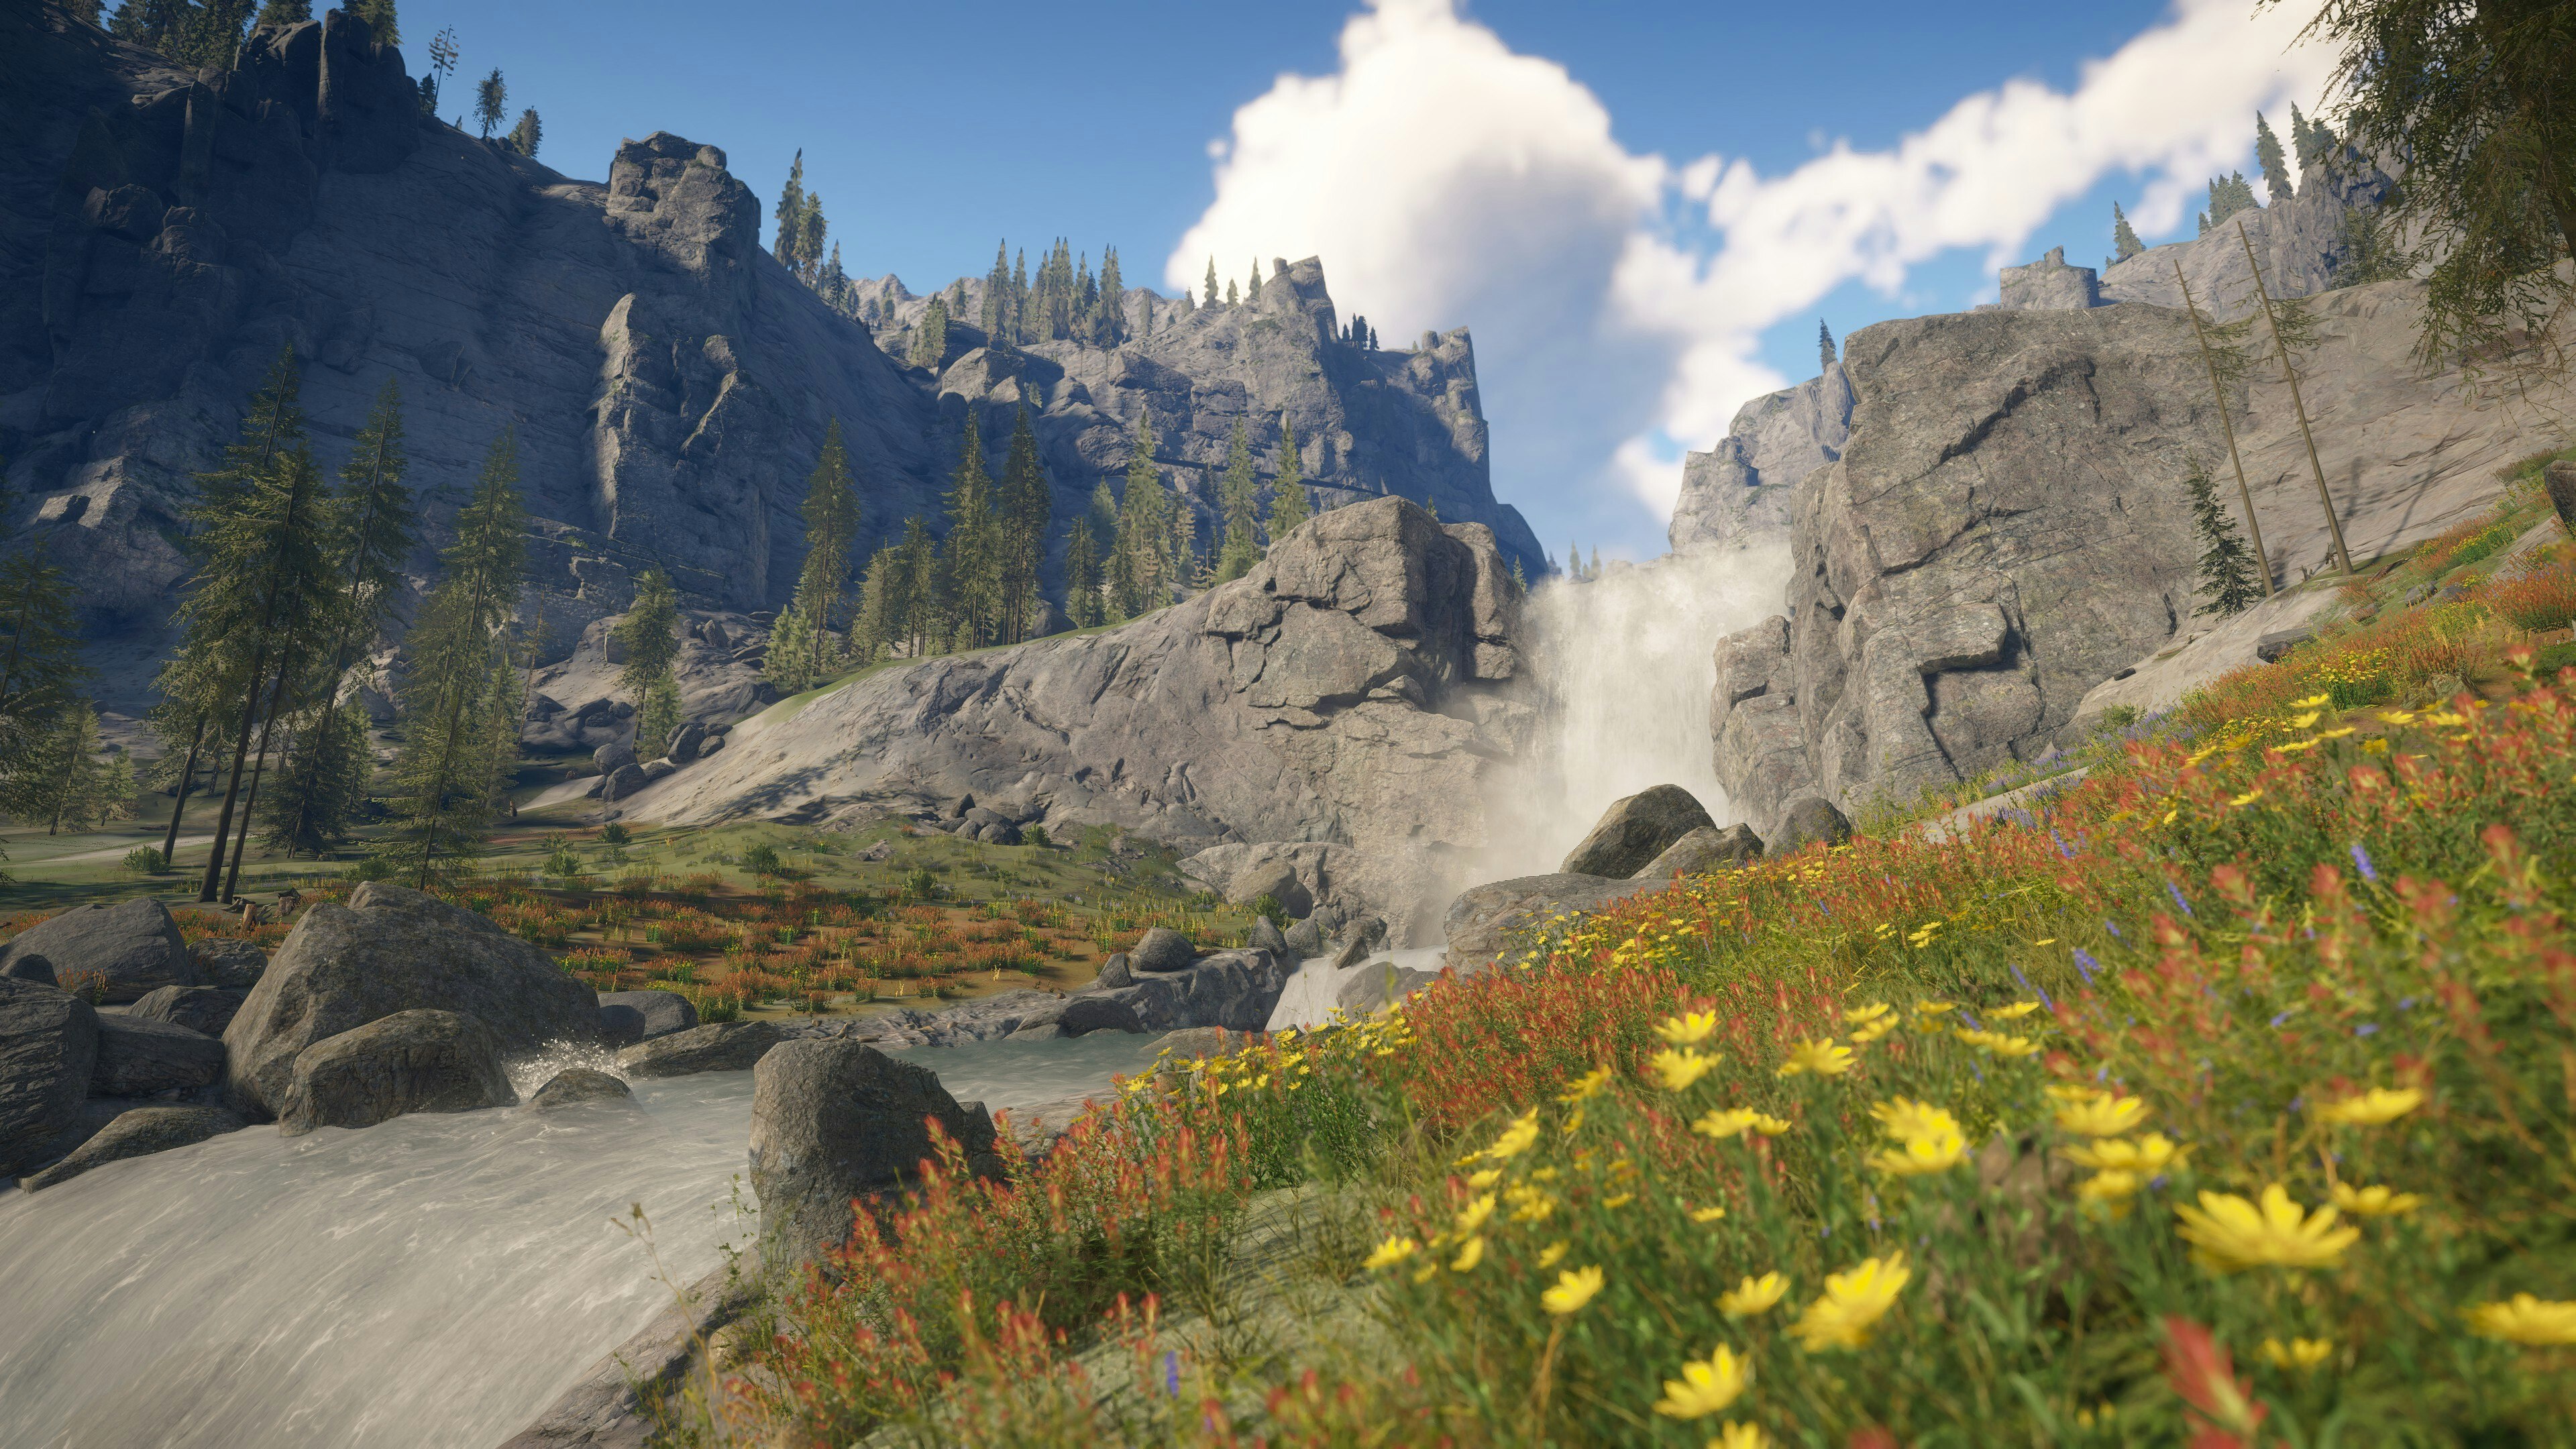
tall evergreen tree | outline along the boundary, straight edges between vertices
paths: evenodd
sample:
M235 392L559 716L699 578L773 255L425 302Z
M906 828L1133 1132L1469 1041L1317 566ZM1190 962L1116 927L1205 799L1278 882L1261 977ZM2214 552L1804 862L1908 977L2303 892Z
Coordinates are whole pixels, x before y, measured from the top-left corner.
M1103 582L1099 547L1095 535L1086 521L1077 520L1069 532L1065 557L1065 604L1067 617L1075 628L1090 628L1103 622L1105 607L1101 592Z
M862 668L873 665L901 630L894 605L895 575L899 570L898 549L887 545L872 555L861 582L855 616L847 637L850 662Z
M1098 347L1116 347L1126 339L1128 331L1124 303L1124 288L1116 247L1104 249L1104 261L1100 276L1098 301L1092 340Z
M1244 576L1261 557L1256 531L1258 487L1249 441L1240 416L1233 426L1227 462L1219 481L1218 499L1223 528L1213 574L1216 582L1223 582Z
M984 458L979 429L970 410L962 442L959 467L946 501L950 526L945 541L944 595L954 648L974 648L993 641L1000 632L1002 608L1002 543L995 508L995 488Z
M281 772L271 788L262 839L272 847L289 853L322 856L349 837L364 801L371 768L364 715L352 711L314 712L297 731L292 769Z
M2217 494L2216 484L2197 453L2187 457L2186 486L2191 500L2195 525L2206 547L2198 560L2199 585L2209 601L2196 610L2195 614L2228 616L2243 612L2265 596L2257 581L2253 557Z
M2124 213L2119 203L2114 201L2114 230L2115 260L2124 261L2143 252L2146 248Z
M851 551L855 546L861 511L838 417L831 419L802 508L806 554L789 607L779 615L767 656L767 676L788 694L798 693L827 677L838 660L832 632L840 627L846 604Z
M488 140L496 127L500 125L506 114L507 89L501 70L496 67L477 86L476 114L482 139Z
M678 700L673 668L679 649L679 613L677 597L665 571L651 567L637 576L635 601L611 633L625 655L619 686L635 698L638 722L634 748L640 758L657 758L666 751L670 732L677 727Z
M83 832L111 814L103 764L98 758L100 739L96 712L87 700L74 700L60 713L41 753L45 764L38 784L37 809L25 818L44 818L49 836L67 827L75 833Z
M541 140L541 121L535 108L525 108L506 140L507 144L522 155L532 159L537 156Z
M1281 419L1280 464L1272 489L1272 499L1266 526L1268 541L1274 545L1311 516L1310 500L1303 484L1302 456L1292 421L1284 412Z
M419 96L421 114L426 119L435 121L438 113L440 90L446 79L454 73L459 55L454 29L451 25L442 29L433 39L429 48L429 70L419 81Z
M73 611L73 590L63 574L34 553L20 551L0 561L0 628L7 636L0 644L0 810L22 819L35 819L42 813L36 804L52 770L47 745L56 737L66 714L79 703L75 692L88 673L81 660Z
M771 249L773 257L792 271L796 266L806 201L803 179L801 146L794 154L790 172L773 210L773 238Z
M1010 313L1011 293L1007 240L998 243L995 262L986 276L981 302L980 323L987 335L997 341L1011 340L1013 332Z
M396 0L348 0L346 10L367 23L370 33L378 43L388 46L400 46L401 34L396 12Z
M2297 163L2302 170L2323 163L2334 144L2333 134L2326 127L2303 116L2294 102L2291 109L2292 144Z
M936 369L945 358L948 310L944 297L935 295L930 300L912 341L907 360L914 366Z
M2275 203L2294 199L2295 182L2290 172L2283 146L2263 115L2257 111L2256 157L2265 179L2269 198Z
M1225 305L1230 308L1240 305L1236 282L1229 278L1226 283L1225 296Z
M406 641L413 665L398 699L404 739L396 767L395 826L378 848L382 856L424 890L456 869L460 857L479 845L493 818L494 779L504 762L496 758L488 725L500 631L523 583L525 511L520 499L514 434L507 429L495 439L468 501L456 518L454 542L441 554L442 571Z
M1113 598L1119 618L1131 618L1166 604L1175 576L1166 493L1153 460L1154 437L1147 417L1140 414L1120 502L1111 568Z
M938 642L945 630L940 592L942 569L941 551L923 519L916 517L907 520L905 537L901 547L901 580L905 603L904 618L910 657L920 658Z
M1208 260L1204 285L1204 306L1215 306L1220 301L1212 254Z
M1247 305L1256 303L1262 288L1263 281L1258 259L1252 261L1249 278L1244 295L1244 299Z
M2250 185L2240 173L2232 173L2227 177L2213 177L2209 184L2209 210L2201 214L2199 220L2199 234L2207 235L2240 211L2258 207Z
M1001 642L1012 643L1027 637L1038 625L1044 606L1039 587L1046 538L1052 523L1052 493L1042 465L1028 410L1024 405L1018 411L998 495L996 512Z
M1820 373L1830 373L1837 363L1837 349L1835 341L1824 321L1820 317L1819 324L1818 340L1820 351Z

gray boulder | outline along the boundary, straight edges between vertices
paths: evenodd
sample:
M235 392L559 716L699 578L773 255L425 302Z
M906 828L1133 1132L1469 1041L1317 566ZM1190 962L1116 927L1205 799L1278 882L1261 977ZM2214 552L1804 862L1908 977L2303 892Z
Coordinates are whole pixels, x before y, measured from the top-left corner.
M677 765L667 758L658 758L653 760L644 762L639 766L649 781L656 781L667 777L676 771Z
M1273 921L1267 917L1259 917L1254 921L1248 936L1248 944L1253 948L1267 951L1276 956L1286 957L1290 952L1284 935Z
M618 1052L617 1067L629 1077L668 1077L707 1072L748 1070L786 1038L782 1028L770 1022L736 1021L706 1024L650 1039Z
M627 1083L615 1075L591 1069L574 1068L555 1074L528 1098L527 1107L532 1112L549 1113L592 1102L606 1101L633 1103L633 1094Z
M167 986L147 994L130 1008L128 1015L134 1019L162 1021L219 1039L248 997L248 990L206 986Z
M1632 873L1631 878L1661 884L1685 874L1703 874L1740 867L1762 856L1763 844L1747 825L1739 823L1720 830L1713 827L1700 827L1689 832L1644 867Z
M1504 880L1472 888L1453 899L1444 919L1448 964L1465 975L1479 969L1527 938L1553 935L1554 917L1596 912L1630 896L1655 888L1653 880L1611 880L1587 875L1560 873Z
M1250 905L1266 896L1290 916L1304 916L1312 910L1314 899L1300 878L1293 858L1273 856L1252 861L1236 873L1226 887L1226 898L1233 904Z
M1851 823L1833 803L1810 796L1792 802L1784 813L1781 824L1766 853L1774 855L1792 854L1811 843L1837 844L1851 838Z
M310 1045L299 1053L277 1115L282 1136L301 1136L323 1126L367 1127L413 1112L460 1112L514 1104L517 1099L505 1073L501 1038L481 1020L454 1011L415 1009L397 1012Z
M507 1056L532 1054L550 1042L589 1043L599 1040L598 997L538 948L511 936L487 918L399 886L372 881L360 886L345 905L323 902L307 911L224 1034L231 1055L226 1082L227 1105L255 1120L277 1115L303 1049L386 1016L416 1008L472 1015L492 1031Z
M90 1089L95 1096L141 1097L208 1086L222 1078L225 1060L224 1044L214 1036L163 1020L113 1012L100 1014L98 1047Z
M706 726L700 721L690 721L683 724L673 733L666 756L675 764L685 765L699 758L702 744L707 738Z
M605 1045L620 1047L694 1028L700 1024L696 1008L685 996L666 990L638 990L604 993L599 996L602 1038Z
M245 992L256 984L267 968L269 958L261 948L250 941L221 937L208 937L198 941L189 950L199 978L207 986Z
M1353 972L1341 985L1335 1002L1345 1013L1356 1016L1374 1013L1437 982L1442 973L1395 965L1391 962Z
M1661 785L1614 802L1596 825L1560 865L1560 872L1623 879L1633 875L1694 829L1714 828L1714 822L1696 798L1679 786Z
M643 789L652 782L652 778L641 765L630 762L605 775L599 797L605 802L613 802L630 796Z
M980 1103L961 1105L941 1086L935 1072L856 1042L804 1040L783 1044L762 1059L755 1072L748 1175L761 1206L763 1236L784 1258L801 1261L823 1245L847 1240L854 1221L853 1200L901 1189L935 1153L929 1122L962 1148L971 1171L1000 1176L993 1124Z
M1078 1036L1101 1030L1137 1033L1146 1029L1134 1010L1125 1000L1113 995L1081 995L1073 998L1053 1024L1059 1035Z
M1141 973L1175 972L1189 970L1199 954L1186 935L1170 928L1156 927L1146 932L1129 954L1130 970Z
M601 745L593 753L593 762L601 776L612 776L622 769L638 763L636 752L630 744L622 742Z
M1061 1018L1029 1024L1006 1033L1003 1039L1015 1041L1038 1041L1059 1039L1067 1034L1060 1024Z
M1325 938L1321 923L1312 915L1298 921L1284 933L1288 952L1301 959L1323 955Z
M17 980L58 989L51 961L41 955L29 955L10 962L4 967L0 967L0 979Z
M2547 465L2543 474L2545 489L2562 524L2562 528L2571 533L2576 533L2576 460L2560 460Z
M99 1000L114 1003L132 1002L162 985L201 985L198 972L167 908L158 900L138 899L115 904L72 907L28 929L0 948L0 974L27 979L39 959L51 968L54 983L71 990L76 982L95 983Z
M113 1161L147 1155L189 1145L241 1129L246 1125L238 1115L219 1107L175 1105L142 1107L125 1111L57 1163L20 1181L20 1187L29 1192L41 1190Z
M10 1177L61 1150L56 1140L75 1128L95 1069L100 1016L88 1002L52 987L17 979L0 978L0 1180Z

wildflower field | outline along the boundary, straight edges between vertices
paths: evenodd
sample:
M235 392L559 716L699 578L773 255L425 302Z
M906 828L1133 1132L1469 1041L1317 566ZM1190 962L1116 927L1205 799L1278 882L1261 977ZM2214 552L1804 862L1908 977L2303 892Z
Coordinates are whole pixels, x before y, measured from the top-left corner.
M1007 1184L969 1180L952 1153L901 1207L779 1298L764 1329L673 1407L674 1442L1672 1446L2576 1444L2576 682L2539 661L2562 642L2576 579L2563 543L2444 598L2384 604L2280 664L2220 681L2026 824L1984 822L1936 843L1906 830L1695 878L1578 923L1561 941L1362 1022L1165 1066ZM2421 565L2373 581L2393 601L2428 575Z

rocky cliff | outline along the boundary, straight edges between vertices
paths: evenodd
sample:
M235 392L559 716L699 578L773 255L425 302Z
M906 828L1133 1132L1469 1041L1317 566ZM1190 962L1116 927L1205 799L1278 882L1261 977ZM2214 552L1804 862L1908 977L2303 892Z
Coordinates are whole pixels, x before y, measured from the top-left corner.
M0 449L15 523L78 579L111 706L136 711L180 582L185 501L283 344L305 361L303 397L324 466L336 467L387 377L402 387L413 478L432 516L422 567L495 434L515 428L550 653L629 601L633 571L660 565L705 608L755 613L782 602L802 557L795 511L828 422L843 423L863 498L861 557L915 514L936 517L967 408L983 407L996 462L1021 399L1040 410L1062 535L1105 467L1124 464L1123 427L1150 405L1172 481L1203 502L1236 413L1268 421L1292 413L1327 502L1399 492L1436 504L1445 520L1490 522L1526 567L1541 560L1525 525L1491 500L1470 348L1462 331L1422 354L1359 354L1327 343L1320 269L1306 263L1273 281L1260 304L1162 330L1137 347L950 357L939 371L906 368L779 266L759 243L760 207L716 149L662 133L620 146L604 184L570 179L505 147L420 118L402 56L345 13L255 33L233 73L189 75L42 4L0 10Z
M2226 449L2188 320L2176 310L2130 303L2075 310L1991 310L1878 324L1848 338L1844 360L1856 398L1847 447L1799 490L1785 612L1720 643L1711 709L1717 770L1738 815L1768 835L1793 799L1816 794L1848 810L1972 774L2057 741L2088 689L2196 632L2193 592L2198 551L2183 485L2188 455L2204 459L2232 494ZM2412 359L2421 289L2410 281L2324 291L2312 303L2321 341L2302 361L2302 383L2325 473L2355 559L2363 562L2450 526L2488 503L2501 465L2555 440L2566 394L2524 395L2444 369L2428 374ZM2262 534L2278 578L2295 581L2328 561L2326 525L2287 388L2277 371L2263 368L2231 399Z
M1230 844L1298 844L1263 856L1286 859L1311 897L1343 911L1429 912L1397 927L1432 930L1464 858L1486 844L1492 774L1523 747L1535 713L1519 696L1520 659L1511 643L1519 602L1507 564L1482 524L1441 524L1409 501L1388 497L1325 513L1287 537L1246 577L1115 629L881 668L813 698L786 702L736 729L722 754L648 788L625 806L636 819L681 823L752 815L810 823L902 813L951 817L971 806L1062 835L1080 825L1117 825L1189 850Z
M1853 395L1846 371L1839 364L1802 384L1754 398L1739 410L1726 437L1712 451L1686 453L1682 488L1667 536L1676 553L1715 548L1741 548L1786 536L1794 514L1797 486L1816 470L1837 458L1849 435Z

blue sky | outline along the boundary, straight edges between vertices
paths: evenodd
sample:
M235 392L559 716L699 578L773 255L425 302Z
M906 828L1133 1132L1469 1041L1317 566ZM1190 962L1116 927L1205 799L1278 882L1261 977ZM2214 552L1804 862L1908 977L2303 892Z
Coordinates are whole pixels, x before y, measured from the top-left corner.
M725 148L734 172L769 199L799 146L850 270L926 287L987 265L997 236L1032 247L1059 233L1090 254L1116 243L1128 279L1156 285L1209 249L1232 276L1254 256L1321 254L1342 310L1368 313L1389 342L1427 327L1475 327L1499 495L1521 507L1553 549L1570 535L1628 557L1657 553L1680 446L1707 446L1747 396L1814 372L1817 316L1841 335L1880 319L1959 309L1993 292L1992 266L2066 244L2072 261L2099 264L2116 196L2154 240L2189 230L2192 192L2212 165L2250 166L2252 109L2314 96L2314 58L2284 52L2293 21L2248 19L2243 0L2038 7L1848 4L1832 8L1409 0L1221 6L986 3L973 7L839 5L783 0L726 14L660 0L404 0L405 49L417 74L438 29L453 25L463 58L442 110L464 111L474 79L496 66L546 124L542 159L573 176L600 179L618 139L664 129Z

